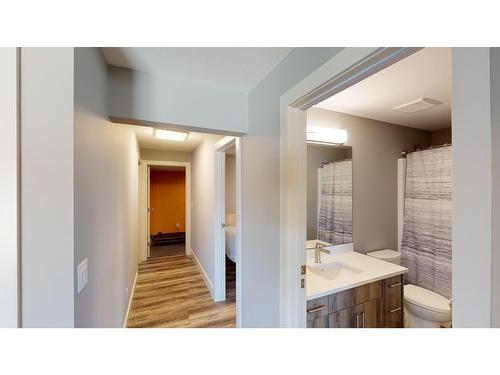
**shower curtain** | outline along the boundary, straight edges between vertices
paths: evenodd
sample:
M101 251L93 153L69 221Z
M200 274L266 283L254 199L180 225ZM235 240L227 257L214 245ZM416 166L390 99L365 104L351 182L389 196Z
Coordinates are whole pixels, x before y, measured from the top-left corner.
M406 186L402 246L402 262L409 270L405 281L433 291L446 297L451 298L452 245L451 241L452 229L452 153L451 146L437 148L414 152L407 155Z
M318 239L334 244L352 243L352 160L344 160L323 165L321 189L320 208L318 218Z

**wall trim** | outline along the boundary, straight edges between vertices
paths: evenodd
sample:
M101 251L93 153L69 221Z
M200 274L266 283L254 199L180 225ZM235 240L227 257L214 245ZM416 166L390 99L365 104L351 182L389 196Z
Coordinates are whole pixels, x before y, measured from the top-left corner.
M198 259L193 249L191 249L191 255L193 258L196 264L201 272L202 276L207 287L208 288L212 298L215 302L214 293L214 289L213 285L205 271Z
M138 276L138 271L136 271L136 272L132 288L129 298L128 305L124 321L123 326L123 328L126 328L127 323L130 310L133 297L135 290L136 285Z

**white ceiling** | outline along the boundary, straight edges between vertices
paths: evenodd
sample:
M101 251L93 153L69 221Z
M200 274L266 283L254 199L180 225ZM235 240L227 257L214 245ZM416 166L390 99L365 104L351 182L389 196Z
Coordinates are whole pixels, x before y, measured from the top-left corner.
M178 151L191 152L198 146L206 135L205 133L190 132L186 140L181 142L176 141L162 140L155 138L154 133L154 127L138 126L133 126L139 145L140 149L166 150L173 151Z
M451 48L425 48L419 51L320 103L316 107L410 127L431 130L446 128L451 126L451 87L452 83L451 60ZM405 113L392 109L394 107L420 98L428 98L440 101L443 104L424 110L411 113Z
M266 48L256 47L168 47L160 48L144 47L138 48L130 47L128 48L102 48L105 57L109 65L117 66L146 72L159 74L175 78L199 82L220 87L247 92L258 84L293 48L270 47Z

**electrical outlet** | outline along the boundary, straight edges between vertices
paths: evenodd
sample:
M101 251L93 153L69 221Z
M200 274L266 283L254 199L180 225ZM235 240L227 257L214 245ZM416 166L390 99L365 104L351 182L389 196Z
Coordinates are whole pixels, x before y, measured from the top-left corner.
M86 257L77 267L77 293L81 292L88 282L88 260Z

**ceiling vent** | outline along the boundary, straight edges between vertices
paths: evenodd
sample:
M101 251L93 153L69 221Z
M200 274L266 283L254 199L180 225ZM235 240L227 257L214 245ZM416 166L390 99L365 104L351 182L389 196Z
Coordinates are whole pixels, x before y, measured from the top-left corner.
M428 98L419 98L421 99L414 100L404 104L394 107L392 109L407 113L411 113L424 110L438 105L443 103L436 100Z

